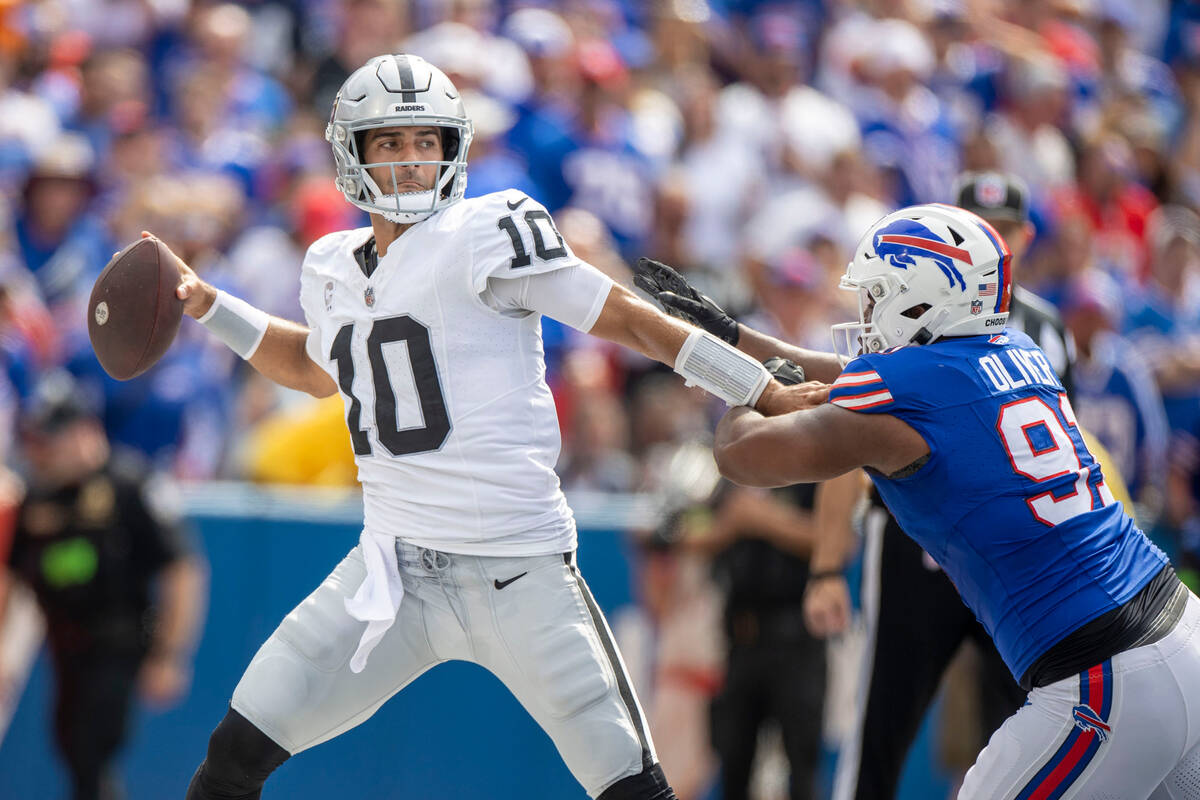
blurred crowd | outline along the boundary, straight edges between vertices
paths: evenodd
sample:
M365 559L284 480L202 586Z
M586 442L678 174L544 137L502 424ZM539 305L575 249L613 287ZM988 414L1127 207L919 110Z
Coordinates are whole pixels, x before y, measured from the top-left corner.
M334 93L351 71L379 52L415 52L443 69L461 90L476 131L469 160L468 197L515 186L544 202L579 255L622 281L641 254L675 265L704 292L755 327L806 347L830 349L828 326L857 313L835 285L860 234L881 215L907 203L948 201L962 171L1000 171L1025 182L1035 236L1015 279L1057 306L1076 344L1075 405L1079 420L1106 446L1129 485L1142 526L1183 563L1200 551L1200 215L1200 3L1159 0L251 0L235 4L192 0L44 0L0 3L0 394L5 430L12 432L40 374L64 366L78 378L114 443L135 449L175 476L350 484L355 478L340 399L317 402L278 390L188 323L163 361L141 378L120 384L104 375L87 342L85 312L91 284L114 252L150 229L206 278L276 315L299 320L299 265L307 245L327 232L367 224L337 190L324 130ZM546 353L564 436L560 473L567 492L663 490L662 474L682 443L705 437L719 408L653 364L545 320Z

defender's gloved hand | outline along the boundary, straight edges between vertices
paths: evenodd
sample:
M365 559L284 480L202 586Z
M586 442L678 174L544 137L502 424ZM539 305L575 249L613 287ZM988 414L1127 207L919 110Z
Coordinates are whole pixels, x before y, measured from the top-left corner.
M668 265L643 257L638 260L634 269L634 281L636 286L652 296L659 302L667 313L699 327L736 347L739 337L738 323L710 298L696 291L680 273Z
M778 382L786 386L799 384L805 382L805 374L803 368L790 360L780 357L772 357L763 362L764 366Z

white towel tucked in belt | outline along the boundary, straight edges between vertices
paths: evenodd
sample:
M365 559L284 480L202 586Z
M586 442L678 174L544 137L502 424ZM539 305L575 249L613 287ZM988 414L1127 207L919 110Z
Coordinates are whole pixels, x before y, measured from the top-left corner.
M354 619L368 623L350 663L351 672L358 673L364 669L369 655L393 624L404 595L404 590L395 552L396 540L394 536L364 530L360 536L360 546L366 570L366 576L354 596L344 601L346 610Z

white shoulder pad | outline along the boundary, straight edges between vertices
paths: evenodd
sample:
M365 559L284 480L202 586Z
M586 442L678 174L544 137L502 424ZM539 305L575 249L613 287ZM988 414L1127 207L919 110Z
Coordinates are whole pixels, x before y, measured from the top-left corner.
M304 257L300 278L300 301L309 327L313 328L324 313L328 312L328 302L333 283L341 280L346 270L355 265L353 252L372 236L372 229L368 227L331 233L319 238L310 245Z
M311 244L305 254L302 272L322 272L327 270L341 258L353 258L353 250L366 241L374 233L370 227L333 232L321 237Z

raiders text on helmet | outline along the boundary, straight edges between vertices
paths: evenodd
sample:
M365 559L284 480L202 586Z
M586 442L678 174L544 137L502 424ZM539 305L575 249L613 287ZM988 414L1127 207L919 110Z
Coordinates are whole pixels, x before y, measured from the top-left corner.
M398 54L374 57L348 77L335 99L325 138L332 144L338 176L335 182L349 202L371 213L377 213L394 222L415 223L463 198L466 186L466 159L474 131L454 84L437 68L417 56ZM364 134L369 129L396 126L424 126L441 128L444 158L438 161L362 163ZM385 193L367 171L372 168L384 167L393 168L405 164L438 164L440 169L434 190L406 193Z
M860 321L832 326L835 349L842 354L870 353L912 343L925 345L941 337L999 333L1007 321L1011 292L1010 254L1006 243L986 221L963 209L937 203L904 208L882 218L861 239L839 287L859 293Z

